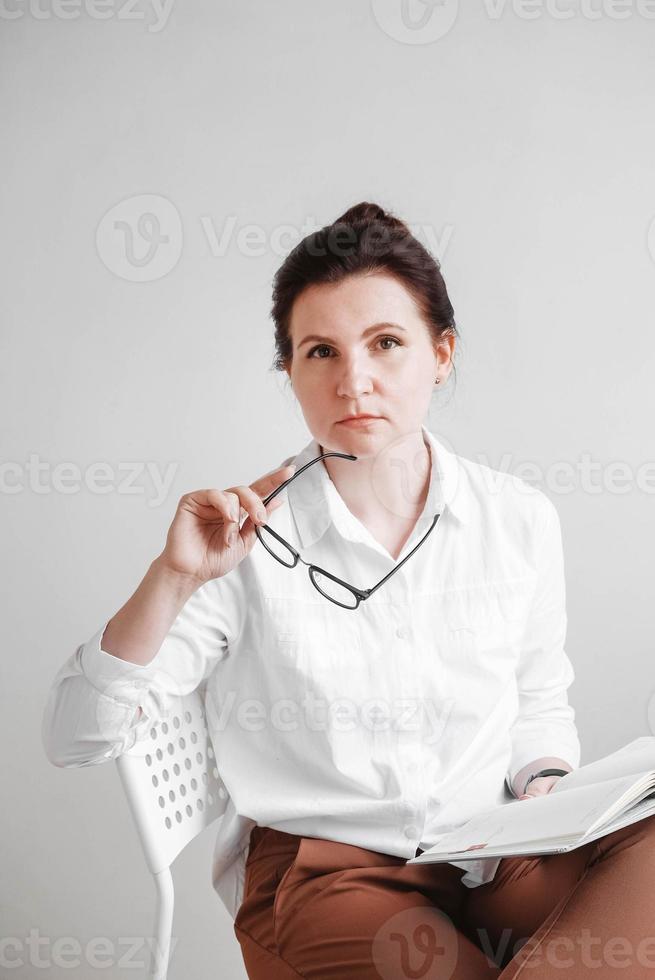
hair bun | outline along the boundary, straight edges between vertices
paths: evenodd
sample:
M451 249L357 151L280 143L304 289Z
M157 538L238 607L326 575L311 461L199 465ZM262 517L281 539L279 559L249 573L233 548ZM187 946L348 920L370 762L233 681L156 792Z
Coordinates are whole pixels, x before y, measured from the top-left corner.
M362 202L348 209L340 218L336 219L335 225L343 223L353 226L367 225L375 222L384 223L392 227L403 226L403 223L378 205L370 202Z

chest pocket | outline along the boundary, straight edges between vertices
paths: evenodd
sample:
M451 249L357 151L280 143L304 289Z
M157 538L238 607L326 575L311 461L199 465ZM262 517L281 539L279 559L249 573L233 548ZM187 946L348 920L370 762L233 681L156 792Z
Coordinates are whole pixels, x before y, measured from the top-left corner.
M283 600L268 600L273 639L272 648L276 669L284 673L300 687L314 690L318 694L332 697L351 696L355 687L364 682L368 674L368 666L365 659L358 616L359 610L345 610L329 602L303 603L294 602L292 606Z
M438 634L438 657L456 689L462 690L462 683L470 694L486 692L487 698L500 693L513 682L521 653L521 643L528 617L533 583L531 579L488 585L442 594L438 600L441 625Z

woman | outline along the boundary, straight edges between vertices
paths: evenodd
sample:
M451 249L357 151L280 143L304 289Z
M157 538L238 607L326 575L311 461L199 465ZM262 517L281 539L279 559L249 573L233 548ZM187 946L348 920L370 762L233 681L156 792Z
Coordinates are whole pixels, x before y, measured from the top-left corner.
M361 204L299 244L276 274L273 311L278 368L286 371L313 438L301 452L253 483L184 494L165 543L133 597L59 671L44 715L44 741L50 760L61 766L91 765L117 756L167 713L170 694L186 694L207 679L207 713L220 775L230 795L214 854L214 885L232 915L248 973L251 978L512 977L528 967L533 978L560 977L562 968L606 978L624 968L606 947L619 937L631 946L630 978L655 974L640 944L649 932L653 908L633 896L648 895L655 865L653 817L564 855L411 866L406 861L476 813L508 801L506 790L522 799L548 792L562 775L579 765L580 747L567 690L575 675L563 647L566 623L562 546L556 509L542 491L451 453L423 424L433 393L450 375L457 331L440 267L402 222L372 204Z

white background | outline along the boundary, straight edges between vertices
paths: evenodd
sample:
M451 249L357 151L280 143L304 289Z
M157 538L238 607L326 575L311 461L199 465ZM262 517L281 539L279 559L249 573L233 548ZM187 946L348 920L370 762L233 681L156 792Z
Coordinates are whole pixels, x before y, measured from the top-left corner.
M141 976L127 969L56 966L55 939L106 937L124 955L120 937L151 935L154 891L113 765L57 770L43 756L40 717L50 684L63 661L125 602L161 549L180 494L196 488L250 482L302 447L310 437L288 383L272 370L271 280L287 251L303 236L364 199L393 210L441 260L462 340L456 357L458 380L437 393L427 425L457 453L527 477L551 495L561 518L566 562L569 626L567 649L577 674L569 696L576 710L585 764L655 729L653 698L655 451L653 441L653 341L655 174L653 111L655 5L595 0L526 5L481 0L433 9L411 0L409 26L402 23L402 0L261 3L178 0L165 10L110 1L105 7L5 0L0 20L3 97L1 423L4 773L2 911L4 937L14 937L1 972L10 977ZM210 886L211 830L184 852L174 867L178 898L171 980L246 977L231 921ZM83 481L94 463L110 464L117 474L106 494ZM174 475L162 498L144 467L147 462ZM160 223L151 255L152 224L140 237L136 219L147 211ZM124 465L137 466L139 492L126 492ZM73 468L66 493L55 468L64 462ZM46 464L37 485L27 468L30 459ZM595 468L586 484L582 467L585 455ZM30 932L49 941L29 950Z

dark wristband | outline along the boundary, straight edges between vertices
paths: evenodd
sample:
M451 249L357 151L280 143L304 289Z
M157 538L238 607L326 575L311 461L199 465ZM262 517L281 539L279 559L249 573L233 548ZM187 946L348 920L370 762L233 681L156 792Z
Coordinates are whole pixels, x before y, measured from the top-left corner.
M568 774L569 770L565 770L556 768L547 768L531 774L526 783L524 789L524 795L530 783L530 782L536 778L543 776L554 775L563 776Z

